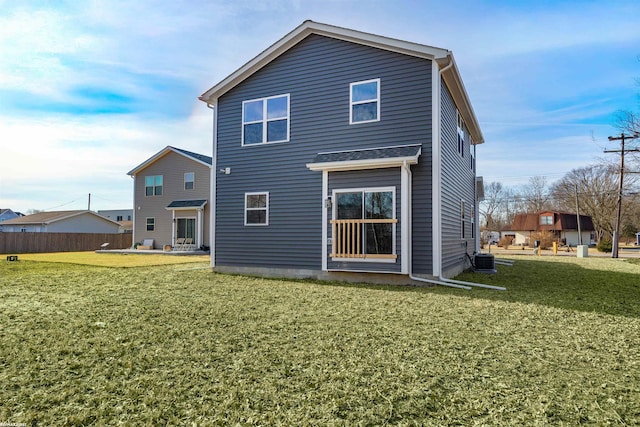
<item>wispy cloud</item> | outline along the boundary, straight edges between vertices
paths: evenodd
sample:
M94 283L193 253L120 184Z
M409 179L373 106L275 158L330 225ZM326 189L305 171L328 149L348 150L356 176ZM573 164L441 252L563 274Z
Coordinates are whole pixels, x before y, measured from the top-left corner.
M479 148L479 173L497 178L526 175L559 174L595 158L610 131L615 110L638 108L638 100L634 77L640 77L640 33L637 28L640 5L637 1L551 1L521 2L485 1L410 1L289 0L249 1L203 0L167 2L106 0L45 2L0 0L0 141L0 205L20 209L52 207L78 198L77 208L85 207L84 193L92 192L105 209L131 206L131 180L125 173L165 146L174 145L206 154L211 153L211 114L196 97L307 19L450 49L454 52L487 142Z

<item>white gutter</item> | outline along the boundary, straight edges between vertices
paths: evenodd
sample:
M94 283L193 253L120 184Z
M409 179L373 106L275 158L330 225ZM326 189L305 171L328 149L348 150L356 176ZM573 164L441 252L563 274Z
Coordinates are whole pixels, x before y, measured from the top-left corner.
M412 273L413 262L409 262L409 278L416 281L469 290L473 287L478 287L497 290L506 290L506 288L470 282L460 281L442 277L442 234L441 223L442 219L441 198L441 163L442 165L440 132L441 126L441 106L440 102L441 98L441 74L448 69L453 66L453 62L450 58L448 65L440 69L435 61L432 62L432 87L436 90L432 90L432 112L433 116L432 125L432 179L433 183L432 187L434 190L432 194L433 218L433 275L437 279L430 279L414 276ZM409 203L409 209L411 209L411 203ZM408 168L406 164L402 167Z
M215 268L215 253L216 243L215 238L216 214L217 172L218 172L217 165L217 98L212 105L207 102L206 106L212 110L213 120L213 137L212 141L213 143L212 160L210 186L211 184L210 193L211 204L210 213L210 259L210 267Z

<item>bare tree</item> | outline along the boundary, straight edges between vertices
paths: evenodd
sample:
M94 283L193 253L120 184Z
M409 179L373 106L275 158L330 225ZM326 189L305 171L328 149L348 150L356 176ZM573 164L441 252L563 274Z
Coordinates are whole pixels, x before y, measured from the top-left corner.
M547 182L547 178L544 176L535 176L530 178L528 184L524 185L519 189L516 201L517 201L515 210L520 213L536 213L553 208L552 207L551 200L548 189Z
M501 229L505 222L504 208L506 195L507 195L503 186L500 182L491 182L485 186L484 193L484 199L479 206L479 212L481 216L481 223L487 230L494 231Z
M581 214L591 216L593 222L598 242L603 238L610 238L613 232L616 212L618 177L616 167L609 164L602 163L572 170L551 187L551 193L557 204L558 209L572 212L575 211L575 194L577 189Z

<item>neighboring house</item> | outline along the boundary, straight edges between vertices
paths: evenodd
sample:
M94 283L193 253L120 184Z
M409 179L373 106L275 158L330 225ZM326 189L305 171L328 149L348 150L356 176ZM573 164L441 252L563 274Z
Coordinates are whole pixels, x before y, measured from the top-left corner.
M0 209L0 223L10 219L13 219L24 215L21 214L15 212L10 209Z
M127 173L134 179L133 242L152 239L154 248L162 248L167 245L175 246L177 239L191 239L191 249L209 246L209 204L212 157L169 146L168 146Z
M63 211L41 212L16 218L2 222L3 232L37 232L60 233L102 233L115 234L119 232L119 224L115 221L103 217L95 212L88 210L73 210L69 211Z
M133 232L133 209L120 209L118 210L98 210L97 213L109 219L114 220L120 224L120 233L129 233L129 234Z
M510 236L514 238L513 244L533 246L532 234L545 231L553 233L559 243L576 247L579 243L578 224L576 213L548 211L538 213L527 213L515 215L513 222L510 226L508 231L503 231L503 235ZM582 244L587 245L594 243L594 228L591 216L580 215L580 231L582 235Z
M214 270L268 275L365 280L378 280L368 273L394 273L408 283L410 275L452 277L470 266L468 256L479 248L477 236L475 146L484 140L451 52L447 50L308 21L291 32L199 97L213 110L214 158L212 181L212 266Z
M105 217L118 222L129 221L133 221L133 209L120 209L116 210L98 210L97 213Z

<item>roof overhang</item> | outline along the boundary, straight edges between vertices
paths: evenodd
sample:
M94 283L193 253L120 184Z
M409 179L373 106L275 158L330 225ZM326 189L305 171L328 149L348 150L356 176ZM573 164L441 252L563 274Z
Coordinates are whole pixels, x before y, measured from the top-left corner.
M421 154L421 145L409 145L407 146L387 147L357 150L334 152L318 153L313 162L306 164L307 168L313 171L340 171L357 170L399 167L406 165L413 165L418 163L418 159Z
M173 147L167 146L139 165L127 173L127 175L133 176L169 153L173 152L191 160L211 168L211 165L198 159L188 155Z
M443 71L442 77L452 96L455 104L463 118L466 126L472 139L472 144L476 145L484 143L484 139L478 121L463 83L452 53L445 59L436 60ZM452 66L448 67L449 63Z
M204 93L198 99L212 105L216 99L268 64L311 34L315 34L405 54L432 60L446 58L451 52L445 49L405 41L381 36L317 22L307 20L227 77Z
M207 204L207 200L201 199L196 200L179 200L173 201L165 208L168 210L186 210L203 209L206 204Z
M307 20L300 25L200 96L200 100L210 105L215 104L218 98L264 67L311 34L315 34L368 46L434 61L438 64L439 68L444 70L442 77L447 85L460 112L465 121L474 144L480 144L485 142L467 94L451 51L444 49L382 36Z

